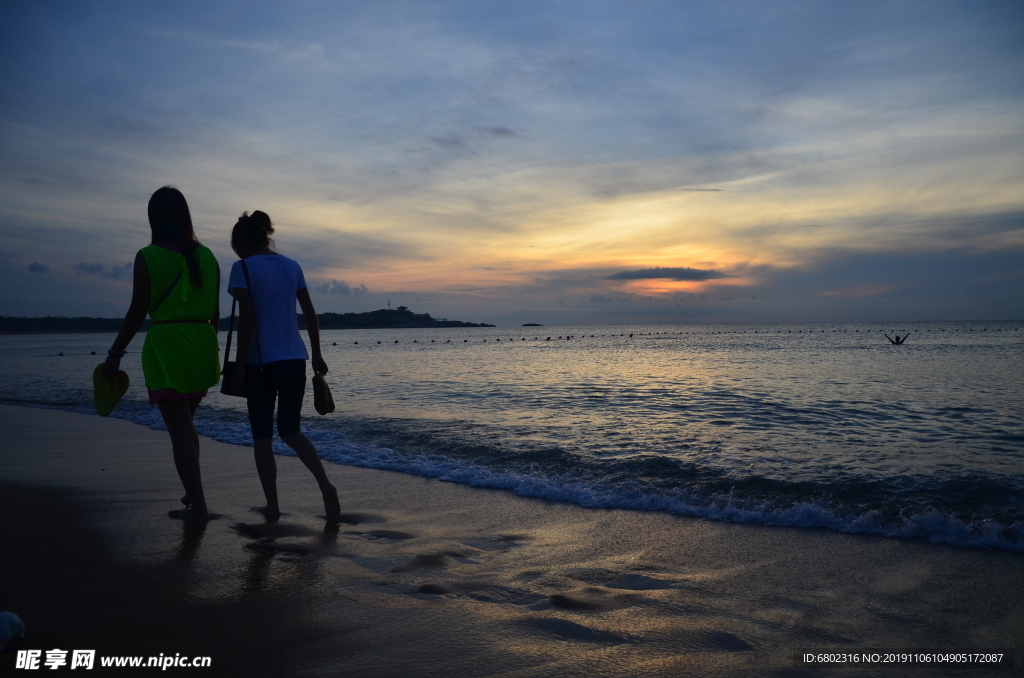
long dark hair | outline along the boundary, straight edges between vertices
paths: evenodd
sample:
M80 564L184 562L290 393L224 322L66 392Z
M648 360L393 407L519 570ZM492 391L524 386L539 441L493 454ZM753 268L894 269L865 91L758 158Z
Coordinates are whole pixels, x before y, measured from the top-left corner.
M177 189L170 186L163 186L152 195L148 204L148 216L152 233L152 244L161 241L172 241L179 245L186 259L190 275L197 287L202 287L202 277L195 251L200 244L195 235L188 205L182 193Z
M254 247L265 245L273 252L275 247L274 242L269 236L275 232L268 214L258 210L249 215L246 211L241 215L232 229L231 238L231 247L237 254L242 244Z

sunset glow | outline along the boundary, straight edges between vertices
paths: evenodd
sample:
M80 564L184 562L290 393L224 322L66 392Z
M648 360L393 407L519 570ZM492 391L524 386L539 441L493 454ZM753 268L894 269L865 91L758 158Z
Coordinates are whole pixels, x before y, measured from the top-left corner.
M337 311L380 309L389 300L437 315L511 324L527 321L650 322L733 320L1019 317L1024 313L1024 93L1020 5L909 4L844 10L843 18L814 3L764 11L714 3L629 9L613 4L593 14L541 3L464 12L399 3L364 8L312 5L293 14L274 7L169 13L156 5L101 3L69 7L59 23L34 6L5 6L4 20L14 38L3 47L6 95L0 107L4 162L1 246L7 293L0 301L3 314L117 314L127 303L129 281L112 273L148 241L145 200L159 185L175 184L189 199L198 233L226 267L233 259L226 233L242 210L263 209L276 221L281 251L301 261L319 309ZM706 280L608 276L656 268L714 271Z

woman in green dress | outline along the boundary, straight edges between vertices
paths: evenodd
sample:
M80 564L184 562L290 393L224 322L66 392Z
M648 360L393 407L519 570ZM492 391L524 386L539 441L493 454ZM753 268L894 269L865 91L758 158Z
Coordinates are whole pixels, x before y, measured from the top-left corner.
M219 380L220 367L218 342L220 270L213 253L196 239L187 203L180 190L167 186L157 190L149 200L148 213L152 234L152 243L139 251L135 258L133 296L120 331L111 348L104 366L104 374L109 380L115 376L128 346L148 313L153 320L142 349L142 365L151 405L158 406L171 438L176 469L185 489L184 510L170 512L171 516L189 520L207 520L208 512L202 486L199 461L199 442L193 418L200 401Z

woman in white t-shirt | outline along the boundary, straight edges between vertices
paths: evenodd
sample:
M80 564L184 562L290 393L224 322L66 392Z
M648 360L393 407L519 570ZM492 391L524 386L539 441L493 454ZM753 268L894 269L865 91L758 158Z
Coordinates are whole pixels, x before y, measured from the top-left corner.
M251 215L243 213L232 230L231 247L241 259L232 266L228 290L239 302L238 356L247 356L246 361L239 358L232 375L231 388L233 393L245 392L254 442L255 463L268 502L263 512L270 521L280 516L276 485L276 467L272 447L274 410L276 400L278 434L314 475L322 491L328 520L336 520L341 510L336 489L328 480L316 448L300 431L300 412L306 385L305 362L308 356L298 328L295 304L297 300L303 312L313 355L312 364L315 373L324 374L329 370L321 354L318 321L298 262L274 252L274 243L269 237L274 231L269 216L260 210ZM247 389L243 386L247 369L252 373Z

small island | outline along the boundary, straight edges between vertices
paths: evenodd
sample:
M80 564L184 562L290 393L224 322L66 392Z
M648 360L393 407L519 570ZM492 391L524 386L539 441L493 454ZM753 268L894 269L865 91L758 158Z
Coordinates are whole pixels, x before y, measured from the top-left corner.
M445 328L468 327L496 327L491 324L466 322L444 318L436 319L425 313L419 314L413 312L403 305L393 309L381 309L374 311L358 313L321 313L316 315L321 329L380 329L403 328ZM300 329L306 329L303 315L298 315Z
M416 314L403 305L395 309L381 309L374 311L358 313L317 313L320 329L368 329L425 328L492 327L496 325L435 318L426 313ZM0 317L0 334L102 333L117 333L121 326L122 318L72 317L47 317L38 318L10 317ZM222 317L219 328L226 331L229 326L229 317ZM305 329L304 316L297 314L300 329ZM151 321L147 318L143 323L141 330L148 330Z

